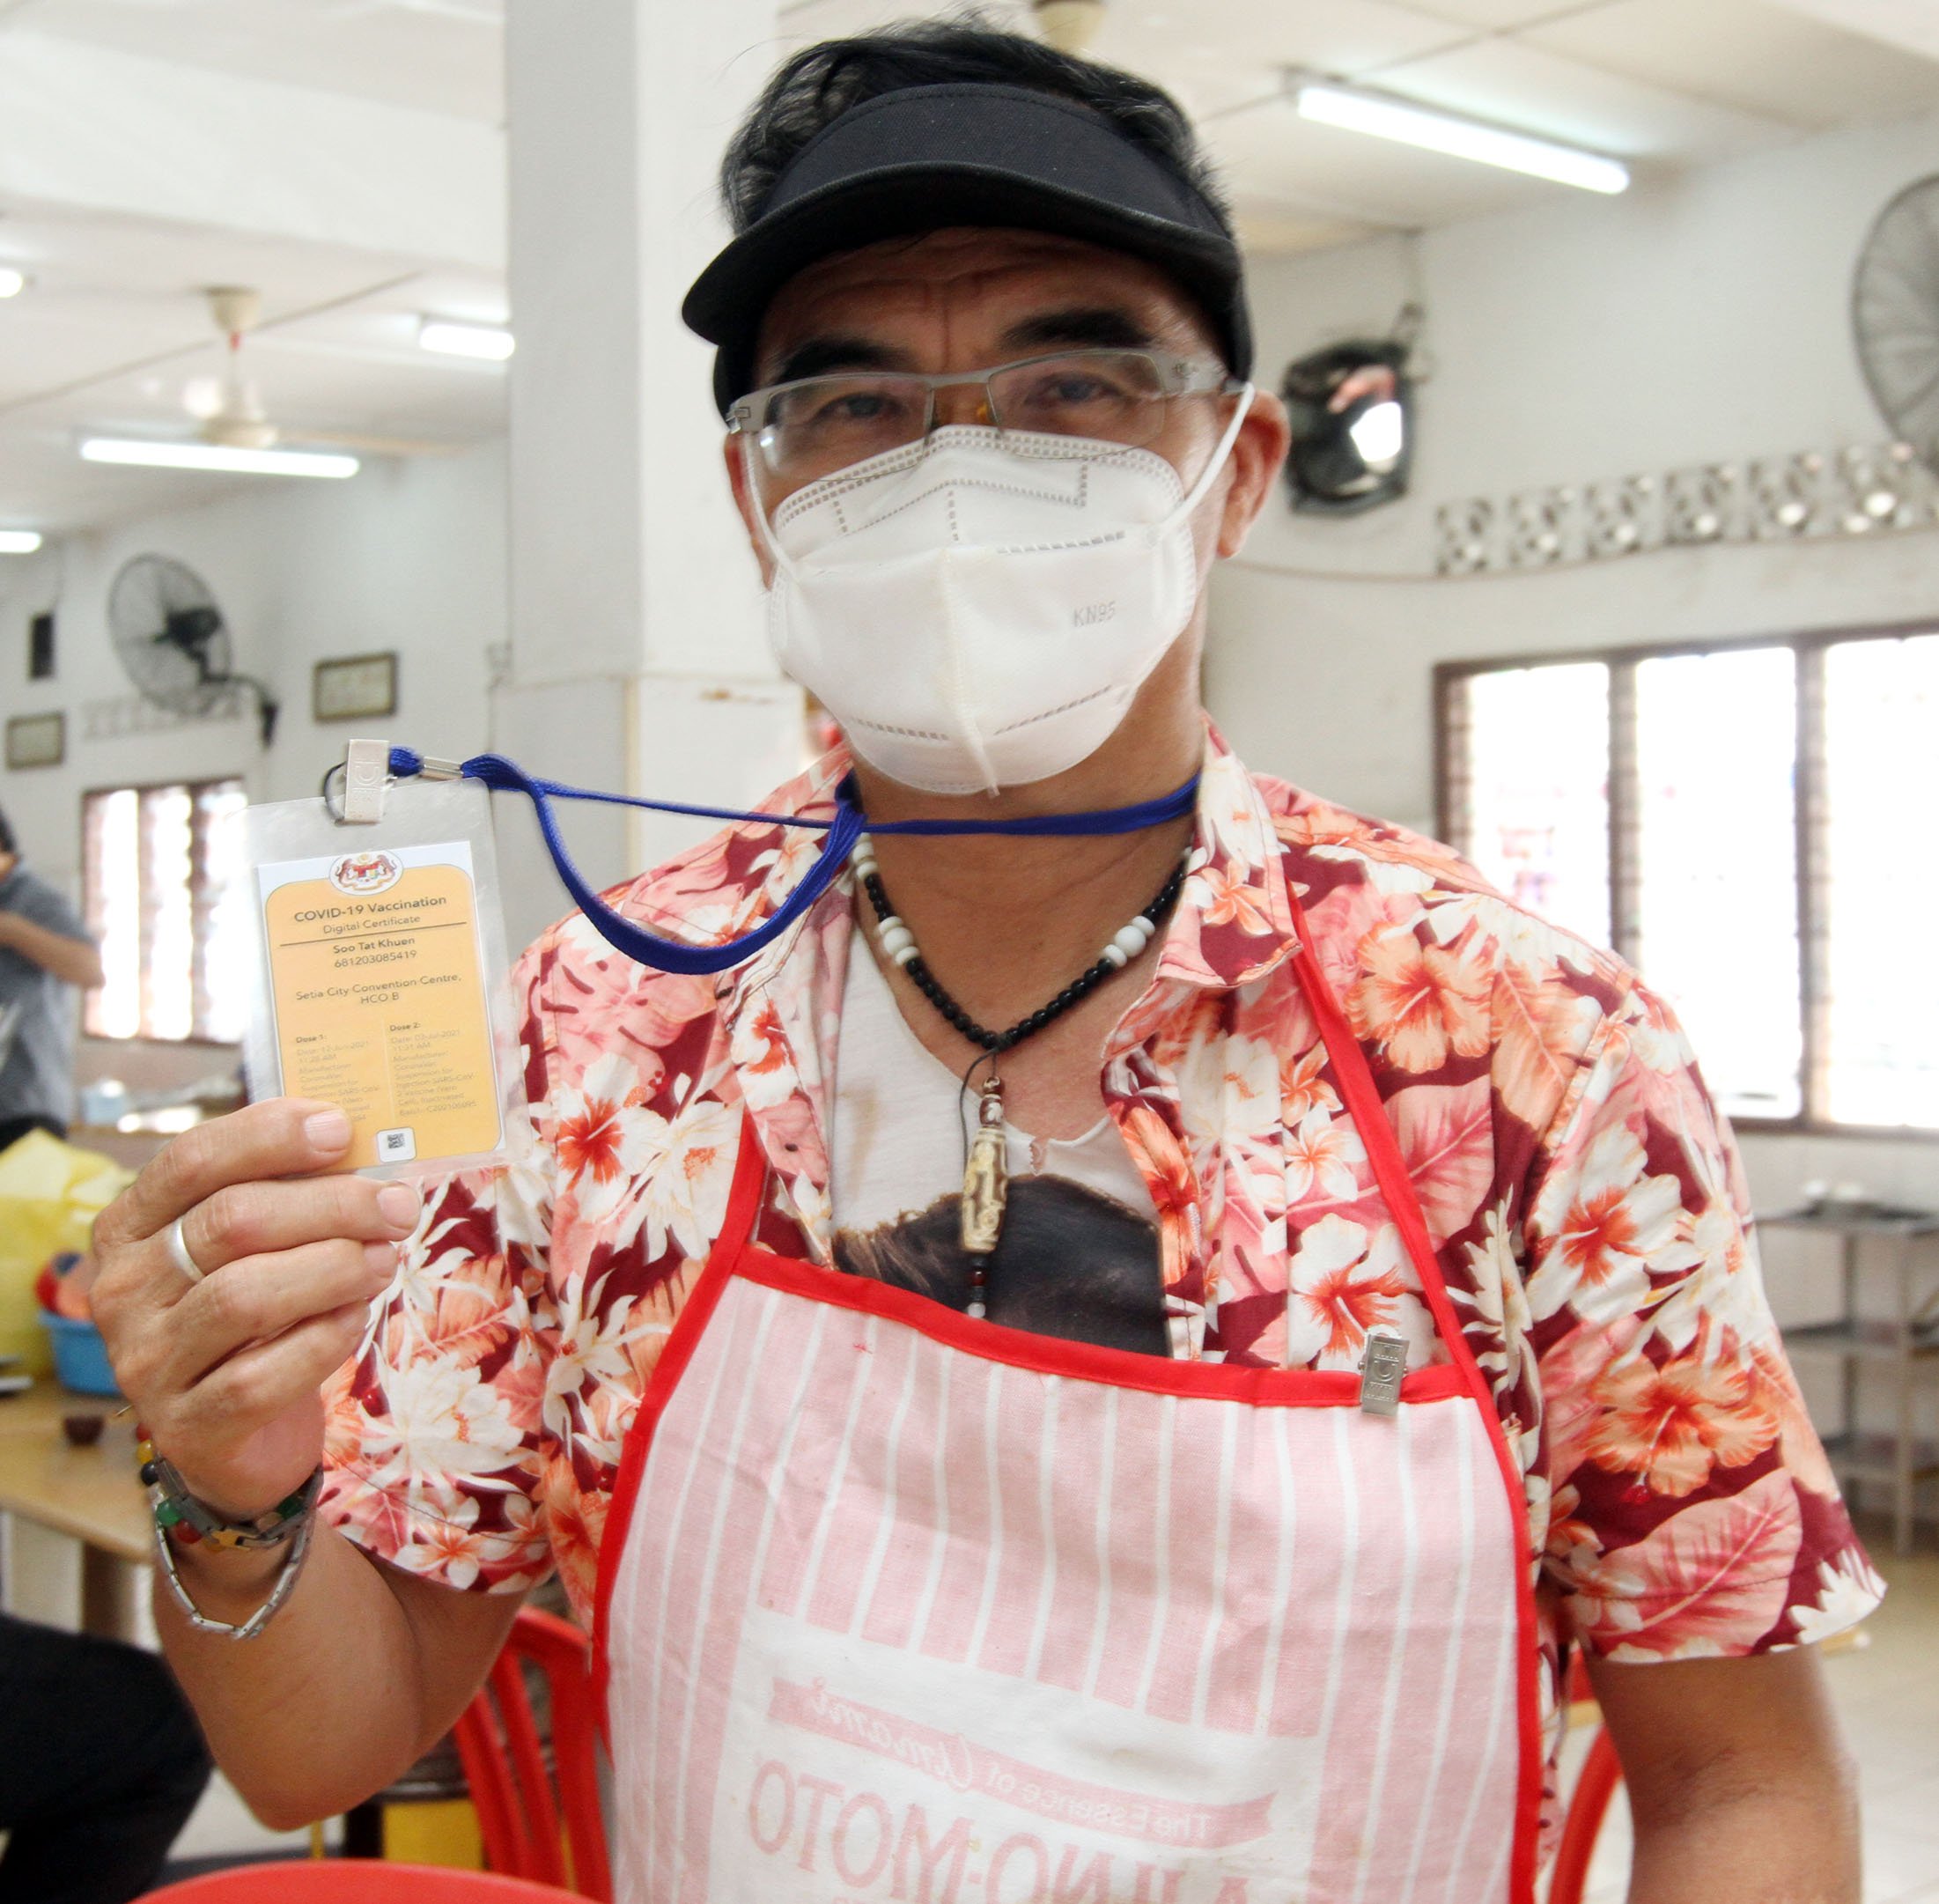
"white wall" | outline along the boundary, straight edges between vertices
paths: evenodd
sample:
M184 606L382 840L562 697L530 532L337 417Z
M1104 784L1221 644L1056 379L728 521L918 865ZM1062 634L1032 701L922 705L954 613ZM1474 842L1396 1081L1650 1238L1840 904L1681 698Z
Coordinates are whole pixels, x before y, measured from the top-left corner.
M488 647L505 642L505 472L502 444L446 458L372 462L347 483L269 482L223 485L208 504L71 538L30 558L0 558L0 712L66 712L68 758L62 767L0 773L0 801L35 868L78 899L81 793L107 786L240 775L257 801L309 794L350 733L376 730L434 755L463 756L487 746ZM231 626L235 669L265 678L283 705L273 746L260 749L254 714L112 739L85 739L85 705L135 694L114 653L105 622L109 586L123 561L147 551L182 560L208 583ZM312 665L321 658L392 649L398 652L398 712L389 721L320 725L310 719ZM137 1089L177 1087L223 1068L221 1056L205 1047L83 1041L77 1072L83 1080L113 1074ZM57 616L57 675L52 681L26 681L27 624L33 614L52 606Z
M1411 296L1427 306L1415 481L1406 499L1356 519L1296 517L1276 498L1241 557L1216 582L1208 697L1247 757L1354 805L1415 823L1432 815L1429 671L1434 661L1595 645L1891 622L1939 613L1939 539L1921 534L1855 542L1678 550L1545 573L1434 579L1433 513L1442 502L1763 454L1884 442L1890 433L1864 391L1847 316L1852 268L1872 218L1893 191L1939 168L1939 115L1819 139L1606 199L1573 193L1544 209L1260 265L1252 281L1262 381L1274 382L1292 357L1347 335L1382 334Z
M71 538L30 558L0 559L0 705L7 712L67 712L67 764L58 768L0 772L0 800L35 866L71 891L78 889L80 795L85 789L240 773L258 801L310 793L350 733L368 731L372 722L317 724L310 719L312 664L321 658L394 649L399 653L397 714L376 727L435 755L467 755L486 745L487 647L505 641L504 448L495 444L460 455L370 463L346 483L269 481L225 486L208 504ZM199 723L161 733L89 742L84 735L83 705L134 694L107 635L107 589L122 562L147 551L182 560L209 584L231 627L236 669L266 678L283 705L274 745L260 749L253 718ZM51 681L26 681L27 621L48 605L58 616L58 675Z
M1277 498L1241 558L1215 582L1207 699L1247 760L1361 810L1431 829L1434 811L1431 670L1436 661L1680 638L1707 638L1939 618L1939 531L1865 542L1678 550L1551 572L1434 579L1433 512L1441 502L1762 454L1884 442L1890 435L1863 388L1847 315L1852 268L1876 212L1905 183L1939 170L1939 116L1826 137L1604 199L1567 194L1543 210L1262 264L1252 280L1263 382L1275 382L1292 357L1347 336L1384 334L1403 302L1419 297L1427 312L1414 491L1402 502L1353 520L1297 518ZM1862 1180L1882 1193L1939 1205L1939 1143L1751 1136L1744 1148L1759 1206L1778 1207L1811 1177ZM1773 1233L1767 1247L1780 1307L1800 1315L1831 1293L1803 1245Z

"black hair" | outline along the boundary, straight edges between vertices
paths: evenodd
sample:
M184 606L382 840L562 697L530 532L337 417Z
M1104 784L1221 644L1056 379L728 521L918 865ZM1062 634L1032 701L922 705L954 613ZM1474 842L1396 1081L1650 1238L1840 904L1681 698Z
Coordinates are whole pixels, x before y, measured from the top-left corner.
M17 851L16 838L4 810L0 810L0 854L11 854Z
M806 48L781 65L750 110L726 150L719 175L722 200L736 234L758 220L777 182L792 161L820 132L855 106L885 93L915 86L982 83L1024 87L1075 101L1090 109L1205 200L1230 235L1233 218L1215 173L1183 111L1169 93L1136 75L1059 52L1040 41L992 26L972 12L953 19L907 21Z

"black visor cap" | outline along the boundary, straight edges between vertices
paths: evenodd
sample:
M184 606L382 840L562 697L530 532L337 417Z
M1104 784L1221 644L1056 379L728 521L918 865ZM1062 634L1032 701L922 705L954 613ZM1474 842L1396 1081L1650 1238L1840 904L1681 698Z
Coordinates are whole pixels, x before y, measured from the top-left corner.
M694 283L682 306L688 327L717 347L713 391L723 415L753 386L756 339L769 302L788 280L817 260L885 240L954 226L1012 227L1055 233L1136 255L1166 270L1203 308L1234 375L1250 375L1252 351L1238 246L1209 203L1102 117L1079 103L1031 89L983 82L913 87L880 95L847 111L807 144L781 174L760 218L724 248Z

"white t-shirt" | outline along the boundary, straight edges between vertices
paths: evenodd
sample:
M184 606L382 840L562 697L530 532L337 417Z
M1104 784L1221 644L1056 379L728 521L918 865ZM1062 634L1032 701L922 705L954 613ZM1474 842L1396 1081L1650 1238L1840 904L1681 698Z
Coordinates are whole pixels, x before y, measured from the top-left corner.
M968 1303L970 1267L958 1239L962 1182L977 1098L915 1037L866 945L856 944L849 956L837 1060L832 1199L835 1259L840 1267L915 1291L959 1310ZM1169 1354L1156 1215L1148 1189L1110 1116L1101 1111L1097 1124L1077 1139L1038 1140L1006 1124L1009 1193L1001 1240L987 1264L989 1320L1043 1334L1164 1355Z

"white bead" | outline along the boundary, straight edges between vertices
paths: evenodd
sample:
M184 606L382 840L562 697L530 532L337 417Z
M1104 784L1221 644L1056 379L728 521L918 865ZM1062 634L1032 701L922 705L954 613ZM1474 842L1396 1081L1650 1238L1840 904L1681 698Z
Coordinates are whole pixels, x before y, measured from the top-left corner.
M866 879L876 876L878 869L876 862L872 857L857 855L851 863L858 878Z
M913 948L916 943L912 934L906 927L896 925L892 926L885 926L879 934L879 941L884 952L892 957L906 948Z
M880 919L877 926L878 933L885 934L896 929L906 929L899 916L891 913Z
M893 962L900 967L906 967L916 960L919 955L917 947L911 942L889 955Z
M1124 951L1115 941L1102 948L1101 958L1116 969L1124 969L1130 960Z
M973 1300L966 1305L965 1315L975 1319L984 1319L986 1313L985 1305L981 1302Z
M1140 914L1131 922L1132 926L1142 931L1147 940L1155 934L1156 928L1154 922L1146 916Z
M865 830L858 834L854 850L858 856L873 856L872 836Z
M1113 944L1124 952L1128 958L1135 958L1141 954L1148 941L1148 934L1134 924L1124 927L1116 934Z

